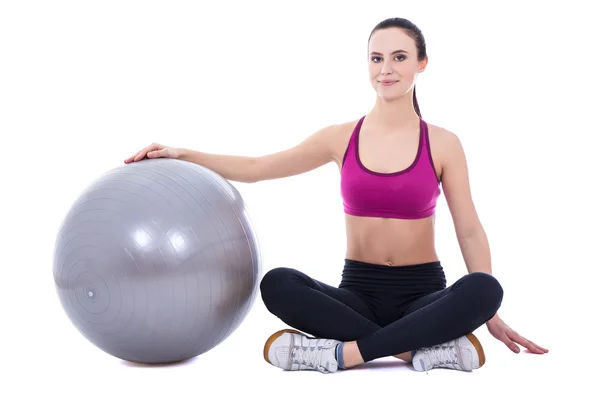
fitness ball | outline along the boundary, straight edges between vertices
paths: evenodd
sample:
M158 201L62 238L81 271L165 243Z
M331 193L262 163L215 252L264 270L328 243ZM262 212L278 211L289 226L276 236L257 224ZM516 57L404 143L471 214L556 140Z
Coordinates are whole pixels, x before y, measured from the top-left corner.
M58 230L54 248L53 273L58 298L68 318L80 333L98 348L115 357L132 362L158 364L183 361L207 352L228 338L240 325L250 310L255 299L262 267L258 242L242 198L237 190L225 179L211 170L193 163L175 159L159 158L125 164L103 174L84 190L68 211Z

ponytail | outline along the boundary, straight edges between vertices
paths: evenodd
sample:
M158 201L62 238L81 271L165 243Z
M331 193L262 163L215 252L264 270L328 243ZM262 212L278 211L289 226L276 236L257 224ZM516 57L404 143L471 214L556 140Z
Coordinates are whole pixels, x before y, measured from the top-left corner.
M413 98L414 108L419 117L422 118L416 95L416 85L413 89Z

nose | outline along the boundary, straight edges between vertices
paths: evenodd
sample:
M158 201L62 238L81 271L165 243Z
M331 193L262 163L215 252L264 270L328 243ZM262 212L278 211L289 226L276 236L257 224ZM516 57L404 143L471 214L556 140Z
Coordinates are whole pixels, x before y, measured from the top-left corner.
M391 63L384 61L382 65L381 72L382 75L387 75L391 74L393 70L392 71Z

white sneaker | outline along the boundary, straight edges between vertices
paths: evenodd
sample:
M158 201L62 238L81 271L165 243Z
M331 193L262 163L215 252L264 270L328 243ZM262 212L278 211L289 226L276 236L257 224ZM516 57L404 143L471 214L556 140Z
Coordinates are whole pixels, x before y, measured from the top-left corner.
M413 367L418 371L427 371L434 368L446 368L465 371L470 371L481 367L485 362L485 355L481 344L477 338L471 332L465 336L456 339L442 344L417 350L412 360Z
M312 338L295 330L285 329L277 332L270 336L266 342L264 348L264 357L267 362L275 366L289 371L308 370L315 370L325 373L335 372L338 368L338 364L335 356L336 346L342 342L331 339Z

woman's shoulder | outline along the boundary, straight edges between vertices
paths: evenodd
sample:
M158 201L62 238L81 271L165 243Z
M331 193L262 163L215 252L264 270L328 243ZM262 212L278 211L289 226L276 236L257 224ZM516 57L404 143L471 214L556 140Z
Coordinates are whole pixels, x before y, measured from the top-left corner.
M453 140L458 138L456 134L452 131L440 125L427 122L428 131L429 135L432 140Z
M358 119L335 122L321 129L321 132L330 139L333 144L337 145L346 145L351 136L360 120L360 118L356 118Z
M427 122L429 139L430 145L433 151L440 153L445 149L451 149L461 145L459 136L453 131L440 125L434 124Z
M430 151L436 165L443 168L446 165L462 158L464 154L463 146L459 137L454 131L436 124L427 123L428 127Z
M332 133L342 134L347 133L352 133L362 118L361 117L350 120L347 120L336 122L332 124L327 127Z
M333 155L336 162L340 165L342 161L351 137L357 125L362 117L356 118L357 119L336 122L324 128L324 130L331 141Z

